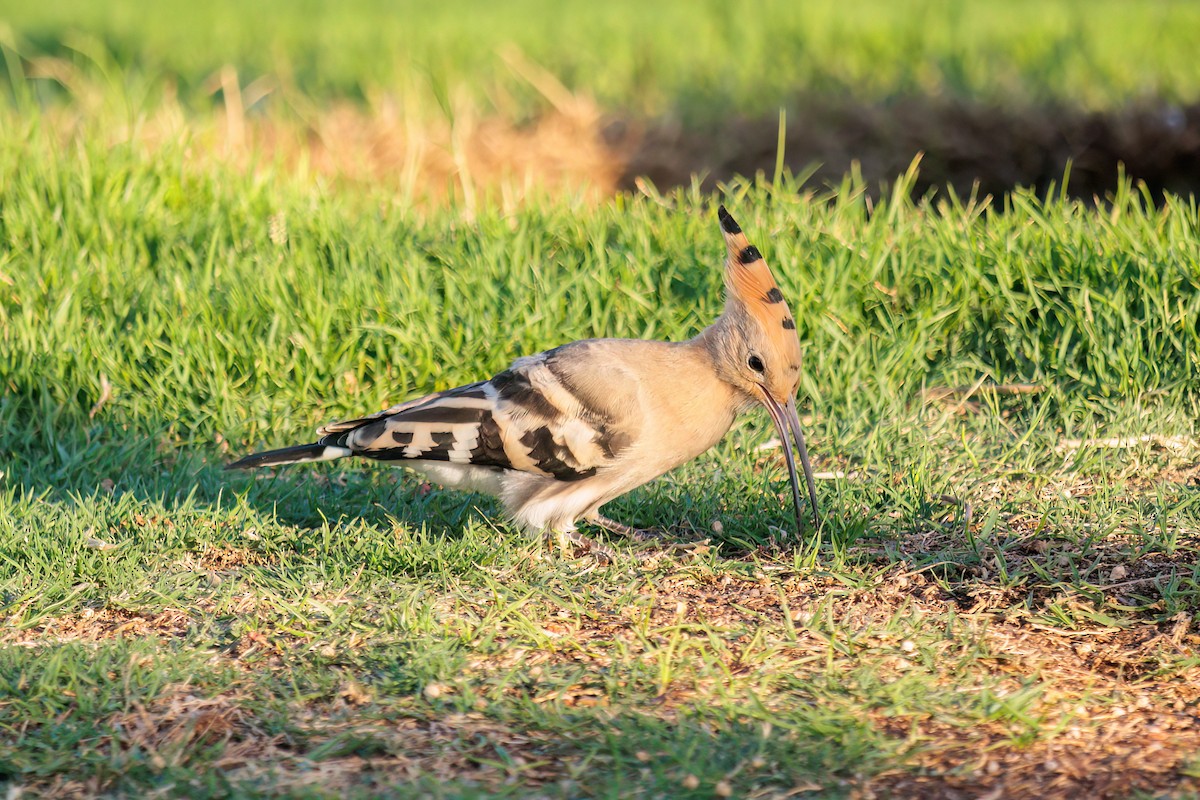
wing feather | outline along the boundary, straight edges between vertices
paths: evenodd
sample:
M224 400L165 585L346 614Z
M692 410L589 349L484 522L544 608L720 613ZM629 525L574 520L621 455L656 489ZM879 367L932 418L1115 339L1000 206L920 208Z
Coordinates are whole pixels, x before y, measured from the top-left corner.
M583 480L612 464L632 438L614 412L602 401L602 394L576 375L566 347L522 359L487 382L477 383L410 400L369 416L321 427L321 443L349 448L355 455L380 460L419 460L444 461L532 473L565 481Z

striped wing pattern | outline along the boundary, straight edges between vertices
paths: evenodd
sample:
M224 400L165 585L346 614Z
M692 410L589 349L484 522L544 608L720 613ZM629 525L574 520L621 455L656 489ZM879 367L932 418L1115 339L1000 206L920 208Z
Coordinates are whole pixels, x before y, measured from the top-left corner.
M325 426L318 431L321 445L350 448L354 455L385 461L430 460L532 473L564 481L577 481L594 476L599 470L613 463L618 453L628 444L628 437L621 434L615 420L594 405L580 400L562 369L556 370L556 350L519 360L513 366L485 382L475 383L409 401L367 417Z

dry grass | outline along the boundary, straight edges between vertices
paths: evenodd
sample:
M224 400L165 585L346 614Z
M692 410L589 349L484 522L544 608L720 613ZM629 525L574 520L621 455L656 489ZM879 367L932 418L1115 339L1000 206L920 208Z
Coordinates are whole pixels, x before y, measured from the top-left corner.
M224 100L207 113L189 112L170 93L128 125L104 124L100 136L110 145L129 142L143 148L151 159L159 148L185 142L189 160L204 169L215 162L246 170L272 164L303 178L320 177L361 186L383 186L414 202L441 204L452 199L471 211L484 197L509 207L522 202L532 191L577 194L596 202L616 191L633 142L606 139L604 115L591 99L571 94L552 77L529 64L530 77L554 103L538 118L519 124L496 115L484 115L465 98L455 98L452 113L436 115L414 109L388 96L369 106L337 100L316 108L300 97L285 98L272 114L250 109L277 90L273 81L264 78L243 87L232 67L213 75L211 89ZM95 134L98 120L112 118L105 104L105 91L68 62L44 57L34 62L33 76L53 79L70 90L75 102L46 116L50 126L63 143Z
M11 628L0 638L0 642L28 647L75 641L94 642L122 637L133 638L155 638L170 639L183 637L195 620L190 612L183 610L167 610L155 612L141 612L115 608L85 608L80 612L41 619L37 624L26 630Z
M529 787L564 777L564 765L545 760L540 754L547 742L488 720L479 714L444 714L433 720L408 719L363 722L357 719L353 701L293 708L291 733L271 734L245 710L235 696L198 697L181 685L152 704L110 716L101 726L115 732L88 744L98 750L120 752L124 758L144 759L155 772L186 765L199 749L219 748L220 754L208 765L234 784L268 786L273 794L312 788L328 793L351 789L392 786L418 780L464 780L486 788L520 783ZM86 798L105 794L104 782L58 779L27 783L22 789L39 797ZM169 797L174 787L167 785L158 793ZM356 750L376 751L371 755L352 754ZM309 748L299 748L301 738Z

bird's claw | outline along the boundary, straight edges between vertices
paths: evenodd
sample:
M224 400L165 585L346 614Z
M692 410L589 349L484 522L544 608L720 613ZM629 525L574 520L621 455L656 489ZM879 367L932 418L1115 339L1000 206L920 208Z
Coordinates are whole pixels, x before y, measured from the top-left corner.
M576 531L567 531L559 534L560 538L559 544L562 549L566 549L566 545L572 545L582 549L611 565L616 563L616 551L609 547Z

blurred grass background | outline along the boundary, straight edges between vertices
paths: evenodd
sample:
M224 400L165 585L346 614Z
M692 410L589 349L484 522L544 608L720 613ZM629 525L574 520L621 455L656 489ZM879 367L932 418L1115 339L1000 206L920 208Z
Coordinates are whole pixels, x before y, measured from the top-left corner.
M1179 0L1132 3L1119 0L1016 0L1004 4L942 0L840 2L763 0L746 3L617 0L602 4L521 0L499 4L454 0L436 4L359 0L343 3L271 0L248 5L227 0L204 3L95 3L77 0L32 2L0 2L0 42L26 59L61 58L103 71L115 83L168 84L195 107L206 104L212 74L230 64L248 81L267 75L304 97L372 99L381 93L417 91L440 104L460 88L485 110L518 117L535 112L546 102L533 87L513 74L502 54L514 48L558 79L570 91L593 96L603 107L643 116L666 116L701 122L728 113L757 114L788 106L800 113L805 94L846 94L873 102L903 95L947 95L1007 103L1065 101L1087 108L1109 107L1143 98L1190 101L1200 94L1200 6ZM57 88L43 84L38 91L53 96Z

